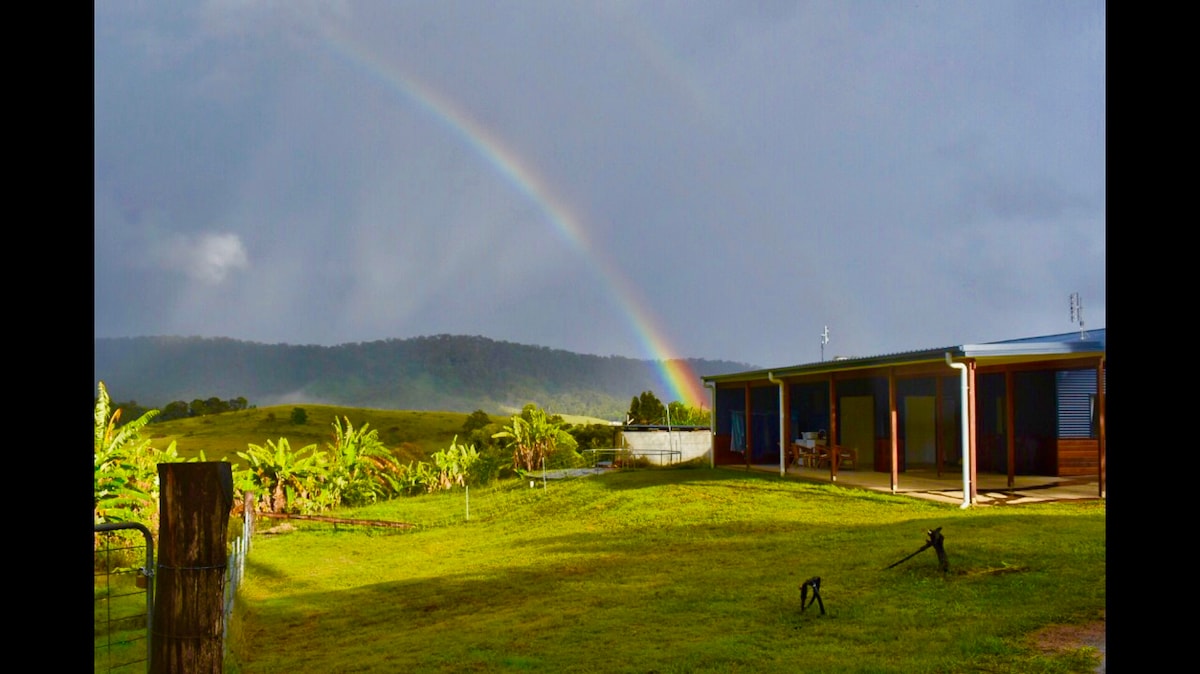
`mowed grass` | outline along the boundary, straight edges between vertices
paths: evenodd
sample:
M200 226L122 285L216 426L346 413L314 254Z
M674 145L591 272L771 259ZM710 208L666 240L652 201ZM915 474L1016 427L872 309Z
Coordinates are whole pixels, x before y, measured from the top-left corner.
M278 442L281 437L286 439L294 451L313 443L322 449L333 440L333 423L336 418L348 418L356 429L366 424L378 431L380 439L401 462L428 460L431 455L449 446L456 436L462 439L461 430L469 415L455 412L397 410L384 410L323 405L297 404L257 408L206 416L152 423L144 430L155 448L164 449L174 440L180 457L191 458L203 455L209 460L226 460L239 463L238 451L246 451L248 444L265 445L267 441ZM564 421L575 424L608 423L587 417L563 415ZM292 424L291 415L295 407L304 408L307 419L305 424ZM502 424L510 423L511 417L492 415L493 420Z
M1106 505L1096 501L971 509L730 469L692 468L617 472L530 486L525 482L448 493L405 498L339 515L415 523L409 530L294 522L295 531L255 536L231 629L229 672L963 672L1084 672L1093 669L1099 656L1089 649L1044 654L1028 638L1038 627L1102 619L1105 607ZM942 575L932 548L891 569L884 568L920 548L934 527L941 527L951 570ZM801 612L800 584L819 575L826 616L815 604ZM279 522L261 521L260 531Z

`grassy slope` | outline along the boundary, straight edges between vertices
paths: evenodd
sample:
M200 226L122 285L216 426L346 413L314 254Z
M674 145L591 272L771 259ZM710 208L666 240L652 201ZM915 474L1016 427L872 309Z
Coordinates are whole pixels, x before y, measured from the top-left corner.
M1084 621L1102 615L1105 605L1105 503L1089 502L970 509L726 469L624 471L548 484L546 489L515 485L469 491L470 521L466 521L464 492L405 498L344 514L422 524L407 532L302 523L285 536L256 535L233 628L234 672L457 672L461 671L656 672L1054 672L1091 671L1093 652L1043 655L1025 639L1030 632L1049 623ZM927 528L943 527L951 572L943 577L931 549L892 569L884 569L923 545ZM815 606L800 612L800 582L821 575L826 616Z
M380 440L402 461L425 460L433 453L447 447L459 433L468 415L461 413L369 409L303 404L308 423L296 426L290 420L294 405L264 407L215 415L155 423L146 427L154 447L164 450L173 439L179 454L187 459L203 453L207 459L239 462L236 451L245 451L248 444L265 445L267 440L277 441L284 436L292 448L297 449L316 443L320 448L333 439L332 423L336 417L347 417L357 429L365 423L379 431ZM564 416L564 420L573 423L606 423L584 417ZM507 424L508 418L492 416L494 420Z

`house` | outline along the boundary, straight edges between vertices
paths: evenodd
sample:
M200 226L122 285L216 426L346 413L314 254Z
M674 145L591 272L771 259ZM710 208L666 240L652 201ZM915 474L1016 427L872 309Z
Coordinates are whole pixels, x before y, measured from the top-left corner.
M1096 477L1100 498L1105 497L1105 329L984 343L950 346L869 357L843 358L808 364L701 377L710 392L713 413L711 461L715 465L779 465L781 475L787 471L795 447L815 444L809 439L821 431L832 451L824 455L832 481L840 469L891 472L893 491L901 474L910 471L960 472L973 503L977 473L1008 474L1010 487L1016 475ZM830 462L828 455L844 457Z

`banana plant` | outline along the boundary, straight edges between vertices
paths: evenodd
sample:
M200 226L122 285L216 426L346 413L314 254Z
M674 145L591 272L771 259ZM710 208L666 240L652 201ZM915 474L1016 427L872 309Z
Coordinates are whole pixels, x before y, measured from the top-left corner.
M319 451L316 444L307 445L298 451L292 451L287 438L281 437L276 443L268 439L265 446L249 444L247 452L236 452L247 464L248 484L260 494L260 506L270 512L308 512L314 509L327 478L327 462L325 454Z
M444 450L437 451L432 457L437 468L437 485L442 489L450 489L455 486L464 486L471 467L479 458L479 453L473 445L458 445L456 435L450 446Z
M543 409L531 404L526 406L521 414L512 416L512 423L493 435L497 439L508 439L513 451L513 468L518 471L531 471L538 467L547 456L554 453L560 444L573 444L573 440L562 427L561 423L551 420Z
M136 522L148 524L156 510L157 492L157 469L149 439L141 437L141 429L158 414L159 410L149 410L140 417L120 426L121 408L113 409L110 397L103 382L99 382L94 412L94 494L95 522Z
M348 417L334 418L334 442L326 444L330 458L330 482L338 492L340 502L350 506L376 502L381 497L385 498L399 492L395 484L400 469L393 456L379 439L377 430L371 429L366 422L356 430Z

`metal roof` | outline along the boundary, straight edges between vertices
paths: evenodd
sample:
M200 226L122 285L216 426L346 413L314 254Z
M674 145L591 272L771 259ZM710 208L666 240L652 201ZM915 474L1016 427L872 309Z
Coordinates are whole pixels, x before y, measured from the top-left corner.
M1081 331L974 344L966 344L877 355L866 357L840 358L834 360L700 377L704 382L724 382L763 379L769 375L786 376L864 369L884 366L944 361L947 353L953 358L969 358L994 360L1034 360L1085 354L1103 354L1105 350L1105 328Z

